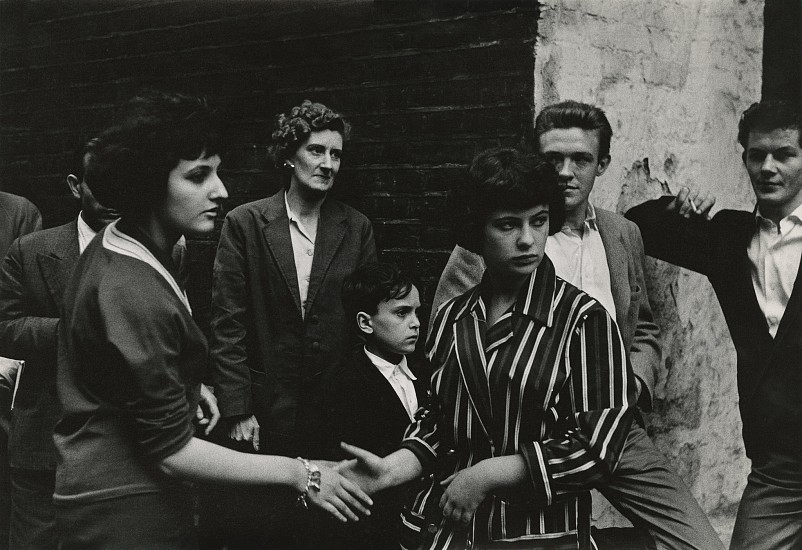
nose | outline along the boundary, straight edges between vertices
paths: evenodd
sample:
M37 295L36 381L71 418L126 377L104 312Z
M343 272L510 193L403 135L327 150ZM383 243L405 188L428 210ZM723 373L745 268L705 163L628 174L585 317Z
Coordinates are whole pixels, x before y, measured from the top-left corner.
M559 176L563 179L572 179L573 175L571 163L571 159L567 157L555 163L558 171Z
M776 163L773 155L770 153L766 155L766 156L761 166L761 172L767 172L772 173L776 172Z
M410 327L416 329L420 327L420 322L417 313L413 313L411 317Z
M534 230L526 223L519 234L518 243L519 248L523 249L527 249L531 247L534 243Z
M225 199L229 196L226 188L219 176L215 174L214 179L210 193L210 198L215 201L221 201Z
M323 159L321 164L321 168L322 168L329 171L333 169L333 161L330 153L326 152L323 156Z

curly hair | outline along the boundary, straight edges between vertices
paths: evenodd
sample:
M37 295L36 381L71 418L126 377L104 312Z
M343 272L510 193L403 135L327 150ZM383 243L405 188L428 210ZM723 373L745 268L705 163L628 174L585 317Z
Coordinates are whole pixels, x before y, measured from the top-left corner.
M559 177L555 167L539 155L510 148L493 148L479 153L473 160L468 171L467 185L460 190L456 202L463 213L455 229L459 245L475 253L480 253L485 223L489 215L496 211L504 209L519 210L541 205L549 205L549 235L553 235L561 229L565 219L564 197L558 183Z
M289 112L276 115L276 130L271 134L272 142L270 150L275 165L280 168L287 159L293 155L298 148L309 136L313 131L330 130L340 133L344 141L348 139L350 132L350 127L340 114L320 103L304 100L301 105L293 107Z
M748 148L749 133L754 130L769 131L777 129L795 129L799 131L799 145L802 146L802 111L798 103L786 100L765 100L758 103L753 103L742 115L738 127L738 141L744 149Z
M161 200L166 192L169 174L181 160L194 160L201 156L208 157L221 153L222 144L221 123L217 110L203 97L149 90L138 95L129 102L121 122L100 134L86 176L98 201L106 207L117 209L125 217L143 214Z

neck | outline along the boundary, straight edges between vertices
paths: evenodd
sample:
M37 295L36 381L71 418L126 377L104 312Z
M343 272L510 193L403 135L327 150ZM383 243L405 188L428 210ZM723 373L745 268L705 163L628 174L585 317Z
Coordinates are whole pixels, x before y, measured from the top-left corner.
M311 193L301 189L296 184L291 184L287 192L287 201L294 213L302 217L314 216L318 215L322 204L326 198L326 194Z
M584 224L587 218L588 205L586 204L581 205L574 209L566 211L566 216L564 225L576 231L582 232L584 228Z
M403 358L403 355L387 351L377 346L375 340L370 342L366 343L366 350L375 355L392 364L396 365L400 364Z
M169 255L181 235L169 230L156 218L155 214L151 213L151 215L145 218L132 220L132 224L148 236L156 247L162 252Z
M787 204L774 207L770 205L762 204L758 203L758 208L760 215L770 220L779 226L781 220L794 212L802 203L802 195L800 195L799 199L790 204Z
M506 277L488 270L488 278L491 296L489 297L491 301L510 302L514 301L518 294L521 288L528 279L530 275L521 276L517 275L513 277Z

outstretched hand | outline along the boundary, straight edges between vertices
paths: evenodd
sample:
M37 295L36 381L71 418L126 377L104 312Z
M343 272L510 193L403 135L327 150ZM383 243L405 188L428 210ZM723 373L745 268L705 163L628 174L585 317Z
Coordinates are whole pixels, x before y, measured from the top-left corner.
M369 494L373 494L387 487L386 479L389 473L389 466L384 459L368 451L352 445L342 442L341 448L356 459L343 462L338 468L342 475L358 484L363 490Z
M331 468L328 463L316 462L321 472L320 491L310 490L307 496L308 501L314 505L331 513L334 517L343 522L352 521L359 521L359 514L366 516L370 515L370 507L373 503L372 499L354 482L346 478L338 472L336 468Z

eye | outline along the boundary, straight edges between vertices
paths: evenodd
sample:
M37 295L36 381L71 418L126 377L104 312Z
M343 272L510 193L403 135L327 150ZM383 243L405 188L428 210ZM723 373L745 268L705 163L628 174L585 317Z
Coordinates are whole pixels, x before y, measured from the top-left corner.
M319 155L323 154L325 150L322 146L318 145L311 145L307 147L307 150L311 153L315 155Z
M536 227L541 227L547 223L548 221L548 216L538 216L533 220L532 225Z
M331 154L332 159L339 160L337 161L341 160L342 155L342 151L338 150L333 150L332 149Z
M201 184L208 178L209 172L205 170L196 170L187 175L186 179L196 184Z

